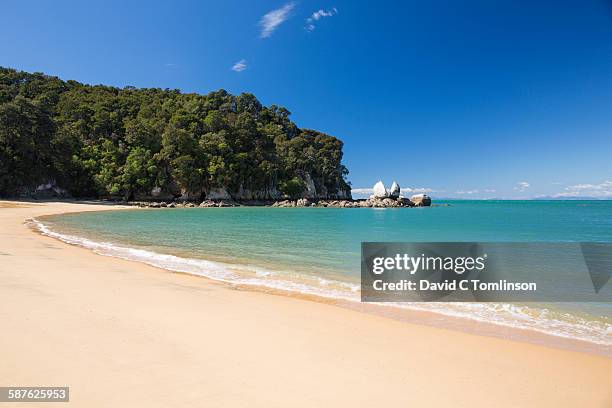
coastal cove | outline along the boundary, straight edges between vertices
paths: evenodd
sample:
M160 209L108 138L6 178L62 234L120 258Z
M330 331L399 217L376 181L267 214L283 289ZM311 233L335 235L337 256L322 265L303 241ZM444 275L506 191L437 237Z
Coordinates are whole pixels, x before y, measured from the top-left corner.
M151 407L200 404L203 390L209 403L233 406L285 406L289 400L293 406L308 407L327 403L361 405L404 403L509 407L520 406L604 406L611 400L609 375L612 363L609 358L502 339L480 336L393 320L322 303L249 291L232 290L213 281L183 274L164 273L145 264L105 256L32 232L23 221L48 215L127 209L123 207L94 204L0 202L2 256L0 294L3 299L0 315L13 336L0 336L0 345L6 353L0 376L10 383L46 383L70 384L72 404L91 407L146 404ZM437 384L430 381L434 377L445 384L445 393L436 392ZM349 387L355 391L339 396L338 387ZM288 378L283 369L288 364L295 370ZM295 395L306 389L313 391L296 400ZM132 209L107 214L143 213ZM388 393L389 388L404 390L400 393ZM282 379L283 388L273 385ZM167 373L169 363L175 370ZM567 372L581 372L577 377ZM398 375L383 376L390 371Z
M293 406L308 407L325 403L363 405L403 403L510 407L521 406L605 406L610 400L612 359L509 340L472 335L390 319L315 302L248 291L231 290L212 281L182 274L163 273L151 266L97 254L30 231L24 220L46 215L123 209L127 207L93 204L0 202L2 256L0 294L3 300L0 315L13 336L0 336L0 346L6 351L4 364L0 365L0 375L7 383L58 383L71 385L71 403L91 407L146 404L151 407L166 407L173 404L194 405L201 403L201 394L193 389L206 390L208 402L234 406L282 406L290 400ZM446 384L444 393L437 392L433 377ZM295 400L295 394L306 388L317 391ZM339 396L337 389L350 386L355 392ZM291 376L284 376L286 363L296 368ZM525 369L535 376L525 383ZM169 361L177 370L165 373ZM283 380L281 389L270 384ZM136 209L109 213L136 213ZM578 370L580 377L566 374Z
M0 85L0 407L50 406L77 408L612 408L612 114L612 10L610 2L374 2L236 1L161 2L7 2L2 6Z
M354 209L350 211L334 208L305 208L279 209L266 207L153 209L81 214L36 218L45 233L103 254L147 263L162 268L206 277L219 281L253 289L309 297L346 304L353 308L364 308L358 302L359 247L361 241L438 241L462 239L468 241L531 241L537 233L543 241L560 241L570 232L577 241L601 240L610 234L610 226L599 222L611 203L603 202L456 202L449 206L409 210L395 209ZM566 340L585 342L587 348L610 352L610 306L605 304L550 304L532 305L480 304L419 304L386 305L384 313L401 317L406 310L436 313L443 326L471 327L469 331L503 333L514 330L513 338L534 336L521 334L521 330L554 336L537 341L546 344L557 344ZM538 216L543 212L554 213L557 224ZM492 324L493 329L482 330L483 323Z

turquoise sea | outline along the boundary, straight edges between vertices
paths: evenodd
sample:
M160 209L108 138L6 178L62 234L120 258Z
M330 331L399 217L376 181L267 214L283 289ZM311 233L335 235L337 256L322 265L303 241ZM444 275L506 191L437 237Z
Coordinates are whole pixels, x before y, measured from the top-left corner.
M444 201L450 205L425 208L392 209L282 208L252 207L125 210L68 214L38 219L40 229L45 233L75 244L86 246L102 254L142 261L171 270L195 274L226 282L267 287L282 290L355 301L359 299L360 245L362 241L424 242L429 241L528 242L612 242L612 201L457 201ZM500 325L529 329L553 335L583 340L607 347L612 346L612 303L508 304L470 303L401 303L391 307L430 310L443 315L495 323Z

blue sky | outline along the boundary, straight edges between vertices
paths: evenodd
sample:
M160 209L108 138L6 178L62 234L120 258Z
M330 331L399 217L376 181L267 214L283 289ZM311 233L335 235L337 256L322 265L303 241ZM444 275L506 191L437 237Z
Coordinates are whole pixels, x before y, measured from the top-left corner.
M612 3L605 1L353 1L177 1L169 2L139 1L57 1L10 2L3 4L0 31L0 65L31 71L39 71L92 84L170 88L206 93L221 87L233 93L252 92L265 104L287 106L299 127L316 129L337 136L345 142L345 160L354 189L369 188L380 178L388 185L396 179L407 192L424 190L436 197L488 198L527 198L547 195L612 197Z

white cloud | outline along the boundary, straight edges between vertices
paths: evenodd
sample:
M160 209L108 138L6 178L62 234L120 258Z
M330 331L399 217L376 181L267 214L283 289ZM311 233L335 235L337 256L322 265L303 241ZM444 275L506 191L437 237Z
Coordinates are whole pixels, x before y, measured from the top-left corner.
M478 190L479 189L473 190L463 190L455 191L455 194L462 194L460 195L469 194L467 195L476 194L481 194L494 193L498 190L495 190L491 188L484 188L486 189Z
M313 20L317 21L323 17L330 17L337 13L337 9L335 7L331 10L327 11L321 9L313 13L309 19L309 20Z
M373 193L373 189L371 188L354 188L352 189L351 190L352 194L371 194Z
M580 184L567 187L566 190L578 190L576 191L594 190L601 191L612 190L612 181L604 181L603 183L597 184Z
M241 60L235 63L230 69L236 72L241 72L248 68L247 67L246 61L245 59L241 59Z
M419 193L430 193L434 191L434 190L430 188L426 188L422 187L423 188L401 188L401 192L404 193L414 193L412 194Z
M330 10L325 10L321 9L312 13L311 16L306 19L306 23L305 30L309 31L313 31L316 27L314 23L325 17L331 17L338 13L337 7L336 9L335 7Z
M294 7L296 3L291 2L286 4L280 8L273 10L264 15L261 19L259 23L261 29L260 38L266 38L270 37L275 30L285 21L290 17L290 13Z
M430 193L436 191L430 188L401 188L401 193L405 194L408 193L414 194L419 193ZM352 194L373 194L373 188L354 188L351 190Z
M525 181L521 181L523 182L518 182L514 188L515 191L523 192L527 190L530 186L530 183L529 183Z
M583 197L606 198L612 198L612 181L608 180L598 184L579 184L566 187L564 191L554 195L552 197L561 198Z

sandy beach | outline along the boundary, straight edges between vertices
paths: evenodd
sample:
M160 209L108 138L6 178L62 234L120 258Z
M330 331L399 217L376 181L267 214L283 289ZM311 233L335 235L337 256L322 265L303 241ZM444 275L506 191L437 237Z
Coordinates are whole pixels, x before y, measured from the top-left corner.
M263 293L233 289L206 279L164 271L144 264L99 255L34 232L23 223L28 218L65 212L110 210L118 207L100 204L0 202L0 318L2 322L0 386L70 386L70 407L179 407L196 406L219 407L417 406L522 407L612 407L612 358L413 324L322 303Z

